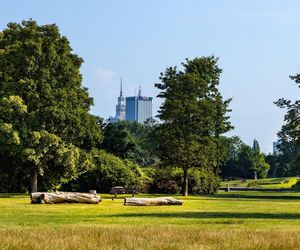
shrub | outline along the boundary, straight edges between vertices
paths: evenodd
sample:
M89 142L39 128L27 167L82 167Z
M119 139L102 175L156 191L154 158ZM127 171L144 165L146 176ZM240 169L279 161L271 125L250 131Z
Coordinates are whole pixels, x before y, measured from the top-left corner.
M161 169L157 168L152 168L147 170L148 176L150 176L152 180L152 181L149 187L149 192L152 193L158 193L175 194L180 192L181 188L180 189L182 182L182 170L178 168L165 168Z
M128 189L134 187L138 191L143 188L143 184L147 181L147 177L139 166L127 160L123 160L117 157L102 150L97 150L95 149L91 152L93 164L93 167L88 170L82 174L75 180L72 181L67 184L62 186L62 189L74 191L86 191L92 189L96 190L99 192L108 193L112 186L123 186Z
M183 170L179 168L166 168L164 169L156 169L151 172L152 176L152 183L149 191L152 193L179 193L183 184ZM191 169L189 172L189 193L194 195L199 194L212 194L216 192L220 186L220 182L219 177L215 176L209 171L203 171L196 169Z
M296 190L294 191L298 191L296 192L300 191L300 179L297 179L297 181L294 185L290 186Z
M247 186L248 187L257 187L259 185L258 181L252 181L254 182L250 182Z
M219 177L215 175L208 171L199 170L195 169L190 170L189 181L189 193L196 195L199 194L211 194L216 193L220 185L220 181Z
M155 193L173 194L175 194L179 193L180 189L177 184L176 181L168 179L159 179L161 180L156 180L152 187L152 192Z

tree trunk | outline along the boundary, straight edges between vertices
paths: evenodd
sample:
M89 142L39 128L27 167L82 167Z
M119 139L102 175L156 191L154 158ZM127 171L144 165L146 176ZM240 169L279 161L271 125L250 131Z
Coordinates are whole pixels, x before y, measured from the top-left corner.
M188 169L186 166L184 169L184 174L183 189L183 194L184 196L188 196Z
M64 192L46 193L42 193L38 192L36 193L32 193L30 196L32 204L33 203L47 203L45 204L62 203L66 202L73 203L89 203L96 204L100 202L101 201L100 196L94 193L93 194L87 193L82 193Z
M37 192L37 174L38 176L37 170L38 169L34 168L31 173L31 193L33 193Z
M124 198L124 205L129 206L153 206L170 205L182 205L183 203L183 201L175 199L171 197L162 197L160 198Z

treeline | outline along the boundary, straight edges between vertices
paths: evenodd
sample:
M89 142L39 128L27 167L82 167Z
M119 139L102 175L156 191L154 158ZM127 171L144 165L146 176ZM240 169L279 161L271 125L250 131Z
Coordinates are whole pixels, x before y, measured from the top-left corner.
M224 100L218 89L220 77L222 71L218 66L218 59L213 56L185 60L180 71L177 67L168 67L160 76L160 82L154 85L161 91L157 97L163 100L158 116L160 122L150 119L144 124L126 122L108 123L101 118L90 114L90 107L94 104L86 88L82 86L82 79L80 69L83 60L73 53L67 38L61 35L56 25L39 26L35 21L29 20L20 24L10 23L0 34L0 192L16 192L56 190L84 191L95 189L99 192L108 192L112 186L119 185L142 192L164 193L203 194L213 193L219 188L220 179L258 177L296 175L299 169L299 102L292 103L283 99L278 100L277 105L288 110L280 136L280 154L265 156L260 150L256 139L251 148L236 137L227 138L224 134L233 128L230 122L230 99ZM292 79L299 83L299 75Z

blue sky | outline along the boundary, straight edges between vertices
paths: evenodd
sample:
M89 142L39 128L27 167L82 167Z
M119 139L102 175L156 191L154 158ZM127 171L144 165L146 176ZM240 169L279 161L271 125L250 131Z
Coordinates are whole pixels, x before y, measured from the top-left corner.
M40 24L57 23L62 34L68 37L75 52L85 60L82 70L84 80L83 84L88 87L95 104L91 112L106 118L114 114L119 88L120 77L123 76L124 94L128 96L133 95L140 84L144 95L155 97L158 93L153 84L159 81L159 74L168 66L178 66L187 58L214 55L220 58L218 63L223 70L220 87L224 98L233 97L231 119L235 128L229 135L237 135L248 144L252 145L253 139L257 139L263 151L268 152L272 150L272 143L276 138L276 134L282 125L285 111L279 109L272 103L281 97L293 99L299 98L299 90L287 76L300 72L300 31L300 2L295 0L278 1L274 0L223 1L219 0L177 0L143 0L112 1L90 0L85 1L69 0L51 0L46 1L34 0L21 1L17 0L2 0L0 4L0 30L4 29L8 22L19 22L24 19L32 18ZM154 110L159 109L160 101L154 98Z

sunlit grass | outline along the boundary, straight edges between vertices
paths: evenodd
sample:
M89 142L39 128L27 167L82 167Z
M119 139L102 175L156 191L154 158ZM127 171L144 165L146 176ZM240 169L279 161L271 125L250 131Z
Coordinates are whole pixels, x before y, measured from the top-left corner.
M30 204L29 196L19 195L0 195L0 249L240 249L297 249L300 238L300 193L240 192L221 193L211 196L176 197L184 200L184 206L138 207L123 206L123 199L111 200L111 195L102 195L103 201L98 205L82 204L55 204L51 205L41 204Z
M258 184L257 187L262 188L273 188L277 189L286 188L290 188L295 184L296 184L299 179L298 177L284 177L280 178L268 178L255 180L253 179L248 179L243 181L241 180L237 180L227 181L221 182L221 187L225 187L228 185L232 187L246 187L251 186L251 183L255 183L254 182Z

